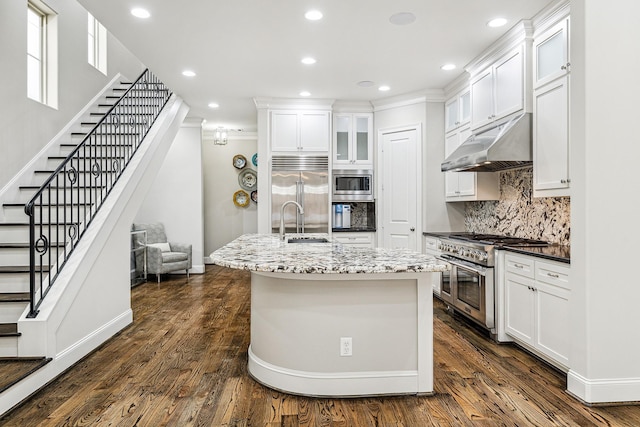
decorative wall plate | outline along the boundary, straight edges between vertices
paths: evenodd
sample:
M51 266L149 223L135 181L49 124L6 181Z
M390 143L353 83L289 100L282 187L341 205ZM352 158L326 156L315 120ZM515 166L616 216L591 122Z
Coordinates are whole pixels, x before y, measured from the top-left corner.
M250 200L249 194L243 190L239 190L234 193L233 197L233 201L236 206L241 207L245 207L249 204Z
M256 152L252 157L252 162L255 167L259 166L258 165L258 155Z
M246 166L247 162L246 158L242 155L238 154L233 157L233 166L238 169L242 169Z
M257 175L255 170L251 169L245 169L239 174L238 179L240 185L244 190L251 191L257 189Z
M251 192L251 200L256 203L258 202L258 194L257 190L255 190Z

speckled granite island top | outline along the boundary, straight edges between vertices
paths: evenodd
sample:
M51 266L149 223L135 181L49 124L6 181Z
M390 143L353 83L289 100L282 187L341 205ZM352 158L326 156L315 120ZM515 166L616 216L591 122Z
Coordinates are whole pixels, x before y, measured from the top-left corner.
M378 273L428 272L447 271L450 267L430 256L403 249L362 248L349 246L334 242L326 243L288 243L281 241L277 234L245 234L209 255L213 263L221 266L260 272L332 274ZM327 234L305 234L304 237L322 237L329 238ZM288 233L287 238L297 236Z

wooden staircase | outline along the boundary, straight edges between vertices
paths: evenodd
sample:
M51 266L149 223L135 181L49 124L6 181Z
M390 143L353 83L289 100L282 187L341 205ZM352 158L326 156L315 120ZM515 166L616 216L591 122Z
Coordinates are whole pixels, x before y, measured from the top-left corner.
M57 168L95 126L132 84L127 82L120 82L113 85L79 122L72 126L72 131L64 138L51 145L40 158L31 163L35 167L30 171L25 172L12 187L3 192L1 203L0 218L0 393L4 390L47 364L51 359L44 357L20 357L18 340L22 339L18 321L28 308L30 300L29 235L29 217L24 213L25 205ZM88 191L82 199L70 201L51 196L51 200L46 199L51 206L43 215L55 217L55 212L63 212L79 205L91 209L98 197L105 197L104 190L111 171L101 171L101 179L97 180L90 170L79 169L78 178L82 183L92 181ZM56 240L48 242L48 250L62 249L69 242L63 235ZM86 150L92 150L94 156L98 159L105 147L88 146ZM79 226L80 222L60 221L60 230L66 229L73 224ZM117 141L114 146L124 147L128 143ZM43 272L48 273L52 267L46 265ZM126 136L127 132L116 131L119 135Z

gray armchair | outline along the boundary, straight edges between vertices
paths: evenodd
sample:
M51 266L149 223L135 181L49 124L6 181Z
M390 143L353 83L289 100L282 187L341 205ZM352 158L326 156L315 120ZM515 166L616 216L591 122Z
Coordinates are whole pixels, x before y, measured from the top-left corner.
M189 270L192 266L192 245L168 242L163 224L158 223L154 224L133 224L133 231L146 230L147 250L147 273L155 274L159 283L161 279L161 275L170 272L178 270L186 270L187 280L189 279Z

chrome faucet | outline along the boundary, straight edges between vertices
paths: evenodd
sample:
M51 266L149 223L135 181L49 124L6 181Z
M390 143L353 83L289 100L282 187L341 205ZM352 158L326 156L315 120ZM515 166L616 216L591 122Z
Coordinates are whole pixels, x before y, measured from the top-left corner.
M294 204L297 206L297 210L300 215L304 215L304 210L302 206L298 203L295 201L291 200L283 203L281 207L280 218L280 230L279 228L280 239L284 241L285 237L285 232L284 213L285 207L289 204Z

